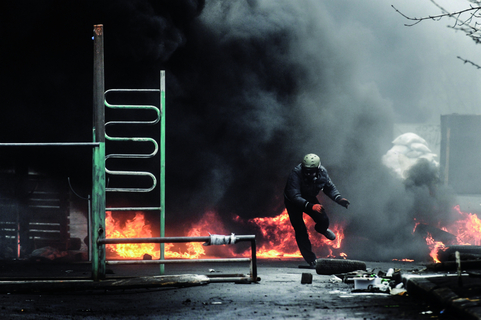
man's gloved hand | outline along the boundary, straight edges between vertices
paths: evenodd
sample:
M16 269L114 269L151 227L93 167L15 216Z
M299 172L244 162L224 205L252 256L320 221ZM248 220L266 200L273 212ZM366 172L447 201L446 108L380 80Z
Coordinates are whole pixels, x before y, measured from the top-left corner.
M350 203L347 199L343 198L342 198L337 201L338 203L339 204L347 209L350 204Z
M313 211L320 213L324 210L323 209L322 205L318 204L314 204L312 208Z

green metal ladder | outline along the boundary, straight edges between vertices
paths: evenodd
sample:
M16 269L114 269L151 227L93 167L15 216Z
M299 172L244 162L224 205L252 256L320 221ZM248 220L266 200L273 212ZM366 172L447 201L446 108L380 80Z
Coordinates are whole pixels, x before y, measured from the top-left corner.
M107 207L106 211L116 212L121 211L156 211L160 212L161 237L164 237L164 222L165 218L164 209L164 198L165 182L163 169L165 161L165 138L165 119L164 115L165 109L165 73L161 70L160 79L160 89L112 89L105 91L105 98L104 103L107 108L121 110L144 111L152 111L156 116L150 120L143 120L127 121L121 120L109 121L105 123L105 137L107 141L123 143L129 142L140 143L147 143L152 145L153 149L150 153L114 153L105 155L105 171L107 175L139 178L146 177L151 179L151 185L148 187L110 187L106 186L105 192L120 193L145 193L154 191L158 183L157 179L153 173L146 171L136 171L112 170L108 168L108 159L148 159L153 158L161 151L161 162L160 185L161 194L159 206L153 207ZM160 108L153 105L126 105L110 104L107 99L108 94L117 92L124 93L141 93L156 92L160 93ZM107 133L108 127L137 125L148 126L153 126L160 123L159 142L150 137L113 137ZM164 259L164 244L161 244L160 255L160 259ZM164 269L161 269L162 274Z
M115 193L144 193L153 191L159 182L160 197L159 206L149 207L136 206L126 207L106 207L100 221L93 222L99 226L92 229L97 230L97 239L92 248L94 257L98 256L93 267L93 279L101 279L105 277L105 249L99 242L100 239L105 239L105 211L117 212L122 211L158 211L160 214L160 236L164 238L165 232L165 212L163 209L165 205L165 142L165 72L161 71L160 89L111 89L104 92L104 103L105 107L113 109L124 109L150 111L155 112L155 118L150 120L132 121L109 121L105 123L105 134L106 144L110 141L122 143L124 142L145 143L151 144L153 150L149 153L119 153L105 154L105 146L98 152L103 152L103 164L106 175L129 177L146 177L151 179L151 184L147 187L135 187L125 186L107 187L105 183L105 178L102 192L105 198L106 193L110 192ZM152 158L158 155L160 150L160 174L159 181L153 173L146 171L139 171L113 170L108 168L108 159L147 159ZM153 105L124 105L110 104L107 99L108 94L114 92L160 92L160 108ZM108 128L114 126L144 125L146 126L158 124L160 121L160 129L159 142L150 137L124 137L112 136L107 133ZM160 244L160 260L164 259L164 244ZM160 273L164 273L164 266L161 265ZM99 162L101 162L102 155L99 155ZM101 163L95 167L102 167ZM124 261L127 265L128 260Z
M90 231L92 258L92 278L96 281L105 278L106 265L105 246L102 242L106 237L105 218L106 211L160 211L160 237L165 237L165 126L165 71L160 71L160 89L113 89L105 91L104 68L104 42L103 25L94 25L93 35L94 45L94 90L93 107L94 111L93 134L93 141L96 145L93 150L92 161L92 218ZM110 170L105 166L108 159L136 159L151 158L157 155L160 152L160 182L159 189L160 195L159 206L153 207L136 207L106 208L106 192L152 192L157 185L157 179L154 174L144 171L136 171ZM108 103L106 96L112 92L160 92L160 109L152 105L115 105ZM150 137L139 138L135 137L111 137L106 132L106 128L118 125L154 125L160 123L159 142ZM115 121L105 122L105 107L115 109L148 110L155 112L156 118L144 121ZM123 142L131 141L141 143L152 143L153 151L147 154L138 154L118 153L106 155L105 140ZM106 174L117 176L149 177L153 183L147 188L118 187L106 188ZM164 244L160 246L160 259L164 260ZM160 265L160 272L164 274L164 265Z
M213 282L235 281L244 282L255 282L259 280L257 274L256 241L254 235L247 235L235 236L238 242L246 241L251 243L251 258L209 259L186 260L182 259L164 259L164 243L191 242L208 242L214 236L204 237L165 237L165 71L160 71L160 89L119 89L104 91L103 25L94 25L94 111L92 173L92 195L91 210L92 218L90 231L92 258L92 277L95 282L105 278L106 264L114 265L121 264L160 264L160 274L164 274L164 264L203 262L221 262L225 263L250 262L250 275L229 275L209 280ZM106 192L149 192L154 190L157 184L157 178L149 172L139 171L109 170L106 166L107 159L149 158L153 157L160 153L160 168L159 181L160 203L158 207L142 207L106 208ZM140 211L155 210L160 211L160 237L154 238L136 238L106 239L105 224L105 215L107 211ZM105 261L105 245L119 243L160 243L160 260L137 260ZM160 108L150 105L115 105L107 103L106 96L109 92L131 92L135 91L146 92L160 92ZM160 122L160 131L159 144L153 138L134 138L109 136L106 132L106 127L118 125L153 125ZM155 119L143 121L112 121L105 123L105 107L116 109L128 109L151 110L158 114ZM152 153L132 154L115 153L106 155L105 146L106 139L111 141L124 142L130 141L144 143L151 143L154 147ZM153 184L148 188L106 187L106 173L115 176L149 177Z

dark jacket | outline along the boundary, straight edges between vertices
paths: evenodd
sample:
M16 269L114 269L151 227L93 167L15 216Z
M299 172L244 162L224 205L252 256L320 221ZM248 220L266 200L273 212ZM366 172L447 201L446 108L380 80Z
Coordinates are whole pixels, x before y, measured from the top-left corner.
M311 181L307 180L301 172L302 168L300 163L291 172L288 178L284 191L284 197L287 204L293 205L299 209L304 210L307 208L312 210L312 205L318 203L317 196L321 190L332 200L337 202L341 197L339 192L331 180L325 168L321 165L318 175Z

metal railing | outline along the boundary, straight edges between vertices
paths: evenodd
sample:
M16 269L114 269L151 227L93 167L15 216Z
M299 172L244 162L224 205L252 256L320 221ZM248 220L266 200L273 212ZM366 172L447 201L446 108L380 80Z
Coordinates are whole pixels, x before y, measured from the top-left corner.
M171 259L149 260L107 260L106 264L110 265L127 264L169 264L192 263L223 263L246 262L250 262L250 276L240 275L234 275L224 274L226 275L212 277L211 282L257 282L259 279L257 275L257 269L256 246L255 235L236 235L235 238L236 239L235 243L248 241L251 245L251 258L226 258L204 259ZM98 245L117 244L148 243L177 243L200 242L209 242L212 236L207 236L205 237L168 237L146 238L118 238L98 239Z

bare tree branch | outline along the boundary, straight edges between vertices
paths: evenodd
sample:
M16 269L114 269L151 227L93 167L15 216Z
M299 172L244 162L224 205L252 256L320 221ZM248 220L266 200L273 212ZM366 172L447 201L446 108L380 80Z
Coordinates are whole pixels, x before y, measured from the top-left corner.
M481 69L481 66L469 60L463 59L462 57L458 56L456 57L461 60L466 64L467 63L472 65L478 69Z
M434 16L423 17L419 18L414 17L410 17L406 15L399 10L393 5L391 5L391 6L394 10L405 18L412 21L416 21L411 24L403 24L406 26L413 26L425 20L439 20L444 17L448 15L446 14L442 14Z
M411 27L423 21L429 20L438 21L444 18L454 19L454 24L448 27L465 33L465 35L469 37L477 44L481 43L481 0L469 0L472 4L466 9L451 12L440 5L434 0L430 0L441 12L440 14L421 17L410 17L400 11L393 5L390 6L398 13L406 19L413 22L403 25ZM480 69L481 67L477 64L471 61L463 59L458 56L459 59Z
M471 17L475 16L481 9L481 6L474 7L472 6L469 8L462 10L454 12L445 12L441 14L437 15L431 15L424 17L418 18L414 17L410 17L406 15L399 10L393 5L390 6L394 9L394 10L405 18L409 20L414 21L412 24L405 24L405 26L413 26L425 20L431 20L438 21L445 17L450 17L450 18L458 16L458 17L463 14L468 12L472 12ZM436 5L437 5L433 0L432 2ZM457 20L458 22L458 18L454 18ZM437 6L440 8L442 7Z

